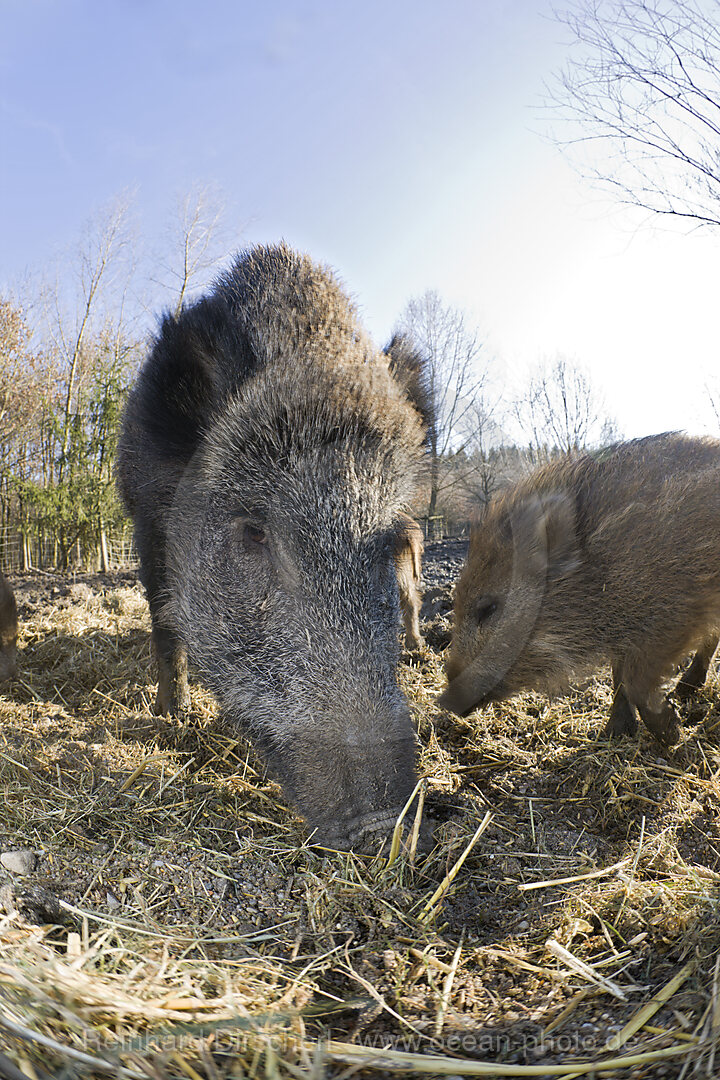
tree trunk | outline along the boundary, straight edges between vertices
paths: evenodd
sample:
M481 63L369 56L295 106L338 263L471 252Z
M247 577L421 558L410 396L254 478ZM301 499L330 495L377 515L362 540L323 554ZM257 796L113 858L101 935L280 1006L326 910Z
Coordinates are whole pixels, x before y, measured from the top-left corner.
M107 539L104 529L101 529L100 536L99 550L100 560L100 569L102 573L108 573L110 569L108 550Z

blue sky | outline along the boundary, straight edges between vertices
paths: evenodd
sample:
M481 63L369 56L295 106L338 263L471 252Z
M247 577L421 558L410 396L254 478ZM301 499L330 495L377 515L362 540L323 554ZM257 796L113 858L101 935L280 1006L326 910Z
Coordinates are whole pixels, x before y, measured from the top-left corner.
M716 319L719 239L708 235L651 230L615 210L577 178L557 148L538 134L547 127L539 107L544 87L566 55L566 34L545 0L366 0L360 5L339 0L245 2L167 0L0 0L3 31L0 41L0 204L3 208L0 284L11 285L73 244L91 213L121 191L133 191L147 261L159 246L173 203L194 184L212 184L224 193L231 244L284 239L336 267L361 305L370 330L382 341L409 297L435 287L449 302L465 307L498 357L499 383L514 393L531 363L562 350L586 364L627 436L679 426L701 431L709 422L702 384L718 370Z

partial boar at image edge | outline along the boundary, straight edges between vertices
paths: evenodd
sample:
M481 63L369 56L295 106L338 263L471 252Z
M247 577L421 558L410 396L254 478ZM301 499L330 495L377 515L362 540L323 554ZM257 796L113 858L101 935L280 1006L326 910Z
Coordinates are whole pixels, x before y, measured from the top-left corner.
M399 608L395 556L401 507L409 504L421 477L425 431L421 362L401 338L380 353L363 333L353 306L329 270L279 244L242 253L210 294L175 316L166 316L127 404L117 462L119 489L132 518L151 615L153 646L158 668L157 712L181 713L187 706L187 654L220 703L224 721L249 735L305 819L315 842L338 848L369 848L389 829L414 787L416 739L407 704L397 682Z
M0 570L0 682L14 678L17 673L17 643L18 629L17 608L14 593L3 573Z
M667 745L679 739L678 716L662 687L678 663L697 649L696 656L675 687L676 696L687 697L702 688L720 636L720 441L668 433L614 445L596 454L551 462L497 496L472 534L467 561L455 588L455 628L446 663L448 686L438 704L463 715L480 706L530 690L554 694L609 660L612 666L614 698L605 732L611 736L636 734L638 714L650 732Z

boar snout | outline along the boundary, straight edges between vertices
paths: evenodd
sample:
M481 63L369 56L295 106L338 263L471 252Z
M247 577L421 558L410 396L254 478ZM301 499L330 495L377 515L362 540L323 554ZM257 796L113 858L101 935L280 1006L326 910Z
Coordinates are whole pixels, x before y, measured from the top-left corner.
M326 830L316 829L310 840L311 844L321 847L339 851L352 851L357 854L366 855L374 855L382 851L387 854L398 818L404 807L404 802L386 811L382 811L351 822L345 832L334 823ZM423 821L420 827L416 850L422 854L429 854L434 844L434 836L430 825ZM410 820L406 818L404 822L404 836L407 837L413 818L411 813Z
M437 700L439 706L464 718L475 710L488 704L495 700L502 700L504 695L502 676L493 672L480 660L465 666L451 655L446 662L447 687Z
M468 716L472 711L485 705L491 700L491 693L484 688L482 674L469 668L453 676L448 668L449 685L436 701L439 706L462 717Z
M396 734L383 738L367 732L355 739L329 739L326 730L321 744L315 732L299 733L288 746L264 749L268 764L307 821L313 844L338 850L376 851L389 833L416 783L415 766L416 739L412 727L409 712L404 710L393 719Z

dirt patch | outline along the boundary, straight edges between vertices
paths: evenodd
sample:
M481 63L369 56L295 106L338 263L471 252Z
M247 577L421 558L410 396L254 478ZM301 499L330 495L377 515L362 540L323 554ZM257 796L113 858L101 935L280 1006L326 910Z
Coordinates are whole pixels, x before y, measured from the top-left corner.
M30 852L34 869L25 876L0 867L0 1076L14 1075L4 1061L37 1076L270 1077L473 1075L504 1064L519 1077L542 1064L545 1077L574 1062L578 1072L633 1077L713 1075L718 1016L720 841L720 696L714 675L677 747L664 751L646 734L610 745L599 737L612 692L604 676L554 703L531 694L460 720L434 707L442 683L442 634L449 634L451 588L464 557L463 543L428 545L425 574L431 609L423 627L431 647L404 660L399 672L420 734L425 818L434 824L437 844L428 857L402 851L394 862L312 850L299 821L246 742L224 727L210 695L193 684L191 717L183 723L154 717L148 613L133 575L14 578L21 622L19 677L0 693L0 852ZM667 995L631 1034L622 1029L664 989Z

